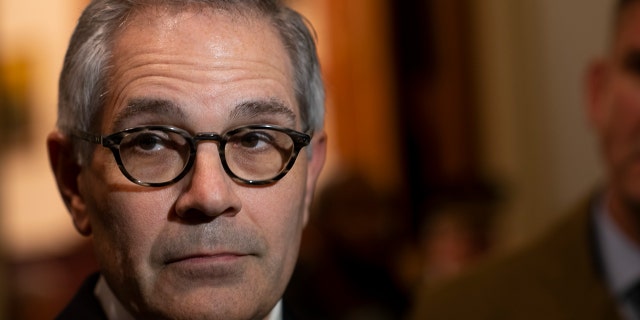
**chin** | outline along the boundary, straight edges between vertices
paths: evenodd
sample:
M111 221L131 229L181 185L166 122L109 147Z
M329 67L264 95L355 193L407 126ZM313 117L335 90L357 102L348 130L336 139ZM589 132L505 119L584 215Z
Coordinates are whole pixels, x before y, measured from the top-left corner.
M135 318L147 319L186 320L206 320L264 320L268 315L271 309L265 310L254 310L250 309L245 305L229 305L212 299L205 305L185 303L179 303L174 306L170 306L166 305L162 306L162 310L158 310L140 316Z
M149 304L146 309L151 311L147 314L143 314L140 318L147 319L171 319L180 320L184 319L231 320L254 320L264 320L277 302L265 301L271 298L269 295L264 301L258 301L260 297L255 295L256 291L248 293L241 290L235 290L228 288L206 288L200 287L188 293L183 292L177 293L168 293L161 296L156 296Z

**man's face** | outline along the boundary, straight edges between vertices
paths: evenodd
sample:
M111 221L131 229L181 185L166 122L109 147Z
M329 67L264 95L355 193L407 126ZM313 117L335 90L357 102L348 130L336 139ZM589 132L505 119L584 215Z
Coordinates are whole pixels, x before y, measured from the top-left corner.
M597 130L601 143L614 197L618 201L622 201L627 209L640 208L640 3L635 3L628 6L621 17L615 37L610 57L600 65L592 70L590 90L590 117Z
M307 219L309 203L324 154L324 145L315 141L312 158L303 150L289 173L277 183L259 187L251 187L234 182L223 170L215 141L200 142L194 166L188 175L173 185L157 188L139 186L126 179L119 171L112 154L107 148L97 147L91 162L83 168L78 177L79 205L72 205L76 225L81 232L93 234L97 256L104 275L115 294L135 314L152 318L189 319L258 319L265 316L279 299L289 279L296 260L301 233ZM130 127L155 124L172 125L192 132L222 132L246 124L274 124L302 131L300 113L295 98L292 67L281 40L267 21L233 16L224 12L192 11L177 13L159 9L149 9L131 16L125 28L116 35L113 53L113 68L110 73L108 98L102 122L101 134L116 132ZM273 100L284 106L286 110L271 107Z

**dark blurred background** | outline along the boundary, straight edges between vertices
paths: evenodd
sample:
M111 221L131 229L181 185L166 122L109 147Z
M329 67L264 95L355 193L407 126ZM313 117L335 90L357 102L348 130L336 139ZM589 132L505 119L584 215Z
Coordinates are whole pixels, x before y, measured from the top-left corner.
M327 127L330 137L330 153L301 249L300 262L286 296L298 306L298 312L324 319L399 319L410 305L412 291L418 282L434 283L454 276L495 252L519 245L554 221L567 205L597 185L600 173L593 140L583 114L582 83L585 64L605 50L612 0L290 0L290 4L306 15L316 28L327 91ZM67 302L85 276L96 269L89 242L76 234L56 190L43 143L55 123L57 79L69 36L86 0L0 0L0 223L0 319L51 319Z

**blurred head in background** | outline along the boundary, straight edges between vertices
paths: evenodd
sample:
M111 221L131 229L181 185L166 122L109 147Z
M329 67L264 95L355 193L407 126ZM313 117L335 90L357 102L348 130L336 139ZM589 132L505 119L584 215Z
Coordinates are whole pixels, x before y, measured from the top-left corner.
M608 187L611 213L628 234L640 244L640 0L621 0L618 4L610 49L606 57L592 65L588 77L588 116L598 136L608 175Z

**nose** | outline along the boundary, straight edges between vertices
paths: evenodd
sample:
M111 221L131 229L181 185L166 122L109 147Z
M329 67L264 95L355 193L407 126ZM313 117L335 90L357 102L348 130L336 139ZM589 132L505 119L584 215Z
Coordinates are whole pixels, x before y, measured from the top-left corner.
M176 202L175 209L176 215L181 219L185 221L200 222L208 221L222 215L233 216L241 210L242 203L235 191L236 184L224 171L215 143L202 143L199 147L191 172L183 179L185 184Z

